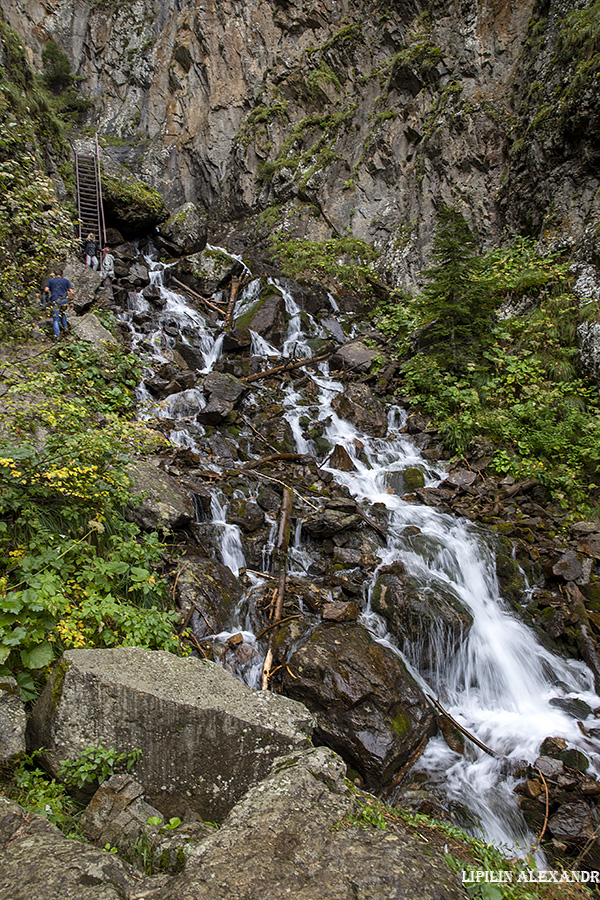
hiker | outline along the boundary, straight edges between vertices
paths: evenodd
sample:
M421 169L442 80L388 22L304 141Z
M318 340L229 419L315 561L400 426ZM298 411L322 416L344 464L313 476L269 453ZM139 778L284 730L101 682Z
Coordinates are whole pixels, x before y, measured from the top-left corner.
M66 331L69 327L66 314L67 309L74 296L74 290L69 280L61 276L57 276L51 275L46 284L43 294L43 306L44 310L50 303L52 313L53 340L57 342L60 338L61 328Z
M114 258L108 247L104 247L102 252L103 252L101 271L102 278L112 280L115 274L114 269Z
M95 236L93 232L89 232L83 246L83 250L86 266L91 267L95 270L98 270L99 264L98 253L99 255L98 245L95 240Z

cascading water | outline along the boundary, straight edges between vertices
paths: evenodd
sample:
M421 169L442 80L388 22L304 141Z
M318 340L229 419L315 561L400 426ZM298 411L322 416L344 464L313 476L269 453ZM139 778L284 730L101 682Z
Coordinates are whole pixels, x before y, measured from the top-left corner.
M550 734L562 737L585 752L597 772L600 764L596 751L579 730L577 722L551 701L577 697L596 707L600 701L593 693L593 676L584 664L560 659L542 647L530 630L512 615L499 592L490 540L479 527L429 508L404 501L396 488L406 467L420 466L427 484L435 485L443 474L428 465L410 440L397 433L403 422L402 410L391 410L387 438L372 438L339 417L332 408L332 400L344 387L329 375L327 364L322 362L310 378L319 393L308 401L292 386L285 388L284 409L299 453L317 453L313 441L306 435L307 423L319 423L330 446L341 445L352 462L351 471L340 471L325 460L320 464L360 502L383 504L387 512L387 546L380 550L381 567L401 559L408 573L426 589L450 593L470 614L474 622L458 648L444 646L444 631L429 636L436 643L435 664L422 658L418 642L397 648L382 619L368 605L363 620L379 639L403 658L427 693L439 698L450 714L482 742L509 760L535 760L541 740ZM462 757L451 750L439 736L432 739L416 767L447 801L468 810L472 821L479 822L487 838L523 853L532 841L512 794L513 783L502 763L470 744ZM154 360L165 361L176 340L168 333L173 322L182 340L200 344L204 372L209 372L221 353L222 335L215 336L205 319L179 295L163 287L164 265L151 263L151 280L160 290L160 308L154 312L154 321L138 331L134 317L149 317L150 305L140 293L131 300L133 343L151 347ZM310 339L324 337L324 330L299 308L289 291L274 278L268 281L284 298L289 322L282 353L258 335L252 335L252 353L266 357L311 356ZM197 437L205 432L195 418L206 402L196 387L181 391L156 404L142 384L140 394L158 414L172 422L171 439L178 446L195 448ZM237 672L254 688L259 684L262 657L253 634L246 594L228 623L228 631L212 637L229 651L231 636L242 633L244 651ZM223 562L237 576L245 565L240 529L228 523L225 497L212 494L212 526ZM304 576L312 562L311 551L302 541L301 523L297 523L290 553L290 576ZM241 288L236 314L248 313L260 298L261 280L255 277ZM277 523L272 517L271 538L263 548L263 571L268 568ZM250 575L253 590L265 581Z
M436 654L441 662L427 680L387 633L385 624L368 606L364 623L407 662L426 691L440 699L451 714L483 743L508 759L534 761L541 741L550 734L564 738L587 753L597 772L600 760L592 744L583 737L575 720L550 702L556 698L578 697L594 708L600 702L593 692L593 677L584 664L560 659L542 647L531 631L511 614L499 593L493 554L486 536L475 526L427 507L408 503L389 490L390 476L411 466L422 466L429 484L435 484L441 473L431 472L415 447L401 436L375 440L338 417L331 407L331 399L343 387L324 374L314 379L321 389L317 418L328 422L325 434L331 444L343 446L355 467L346 473L324 465L360 501L384 504L388 511L388 545L380 553L383 566L399 559L422 586L449 590L472 615L474 622L461 648L455 653ZM513 797L513 780L505 776L506 765L472 745L464 756L454 753L440 736L431 740L417 768L429 774L429 782L442 791L446 800L470 810L473 822L478 820L487 838L524 854L533 843ZM389 434L395 433L398 412L390 415ZM298 450L306 453L306 443L300 440ZM356 446L361 446L361 459L357 455Z

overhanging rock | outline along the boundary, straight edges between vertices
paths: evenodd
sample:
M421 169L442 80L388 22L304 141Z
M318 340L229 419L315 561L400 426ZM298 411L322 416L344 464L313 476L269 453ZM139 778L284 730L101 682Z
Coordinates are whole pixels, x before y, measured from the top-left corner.
M127 753L139 747L143 753L133 772L143 786L149 802L168 814L171 809L191 809L206 820L220 821L249 788L265 777L275 757L308 746L314 723L311 715L302 704L267 692L254 692L216 664L202 660L178 657L163 651L149 651L138 648L120 648L108 650L73 650L65 653L34 709L30 725L31 744L44 750L44 758L51 772L56 775L61 759L74 759L89 746L100 745Z

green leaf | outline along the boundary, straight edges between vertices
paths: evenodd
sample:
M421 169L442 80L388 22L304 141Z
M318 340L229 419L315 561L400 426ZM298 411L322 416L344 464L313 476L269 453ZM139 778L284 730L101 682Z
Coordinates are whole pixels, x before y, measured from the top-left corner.
M51 644L46 641L28 650L24 649L20 651L21 660L24 667L31 669L41 669L50 663L55 655Z

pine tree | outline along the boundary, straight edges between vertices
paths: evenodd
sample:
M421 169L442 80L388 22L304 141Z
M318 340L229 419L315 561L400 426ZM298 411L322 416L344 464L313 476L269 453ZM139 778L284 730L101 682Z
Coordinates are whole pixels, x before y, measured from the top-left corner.
M421 339L442 365L457 370L467 361L476 355L491 324L491 314L494 304L493 294L488 283L484 285L478 277L479 265L476 240L463 215L454 207L444 206L438 211L436 233L432 253L432 257L435 264L423 273L428 281L419 298L421 308L428 322Z

